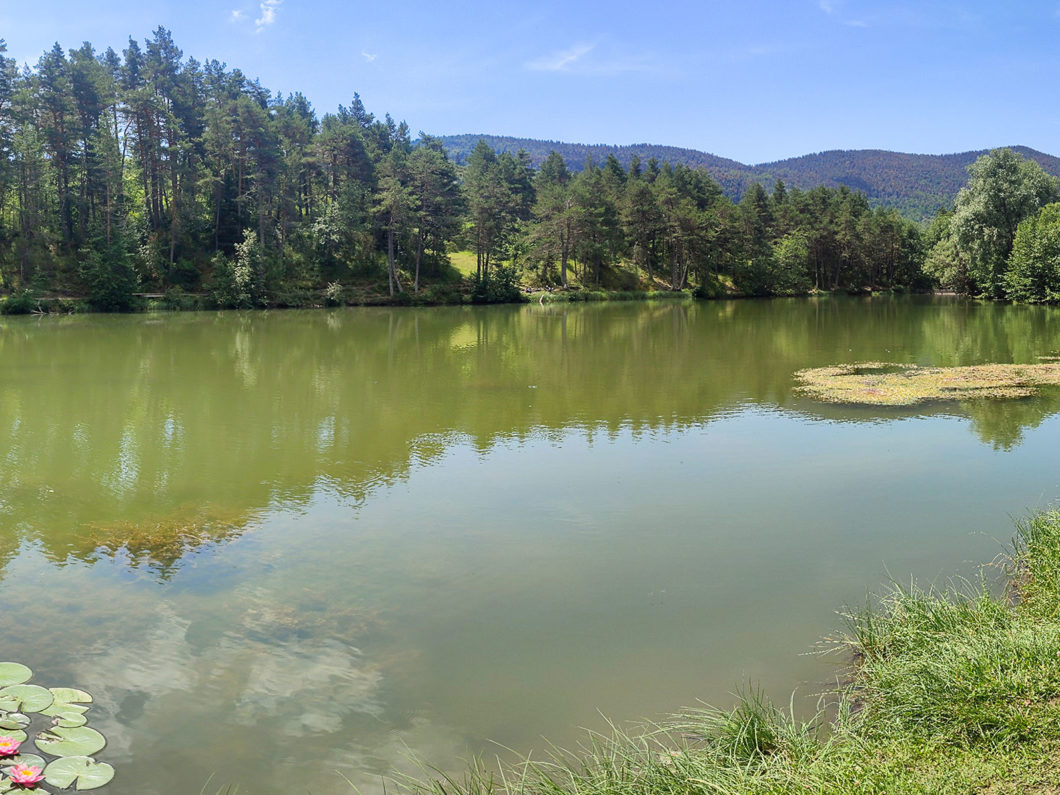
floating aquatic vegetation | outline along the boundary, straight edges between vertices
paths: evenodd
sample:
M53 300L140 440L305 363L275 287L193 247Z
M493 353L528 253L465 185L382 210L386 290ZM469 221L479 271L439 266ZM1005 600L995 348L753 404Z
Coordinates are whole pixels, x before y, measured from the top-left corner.
M74 688L47 688L28 683L33 674L30 668L15 662L0 662L0 793L32 792L49 793L73 788L78 791L96 789L109 783L115 774L112 765L98 762L90 756L106 745L105 736L87 726L86 714L93 700L90 694ZM56 789L41 787L41 782ZM27 752L28 747L40 753Z
M951 367L923 367L915 365L878 362L852 363L797 371L794 378L801 383L795 390L812 398L826 402L896 406L905 406L933 400L944 401L983 399L1008 399L1029 397L1038 393L1040 386L1060 386L1060 362L1047 361L1037 364L993 364Z

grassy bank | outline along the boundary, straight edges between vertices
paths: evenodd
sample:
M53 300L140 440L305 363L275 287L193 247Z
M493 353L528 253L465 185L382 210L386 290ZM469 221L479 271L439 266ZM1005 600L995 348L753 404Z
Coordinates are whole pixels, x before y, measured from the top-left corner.
M1060 793L1060 511L1042 513L1020 524L1009 562L1010 588L999 598L983 582L942 593L897 589L850 616L837 650L854 661L849 678L820 713L805 721L753 694L743 696L731 711L699 710L676 715L667 725L592 739L578 753L554 752L549 758L506 767L499 776L474 766L461 778L431 777L407 784L421 795L484 795L498 791L523 795L614 795L690 793Z

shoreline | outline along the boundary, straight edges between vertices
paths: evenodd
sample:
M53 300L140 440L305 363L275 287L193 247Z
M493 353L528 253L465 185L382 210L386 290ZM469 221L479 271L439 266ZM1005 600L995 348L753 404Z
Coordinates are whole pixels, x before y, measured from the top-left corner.
M87 296L71 295L41 295L24 292L0 297L0 316L71 314L132 314L155 311L196 311L306 309L322 309L346 307L402 307L467 306L615 302L693 300L701 301L754 300L778 298L876 297L896 295L913 295L963 297L955 293L940 291L919 292L893 289L854 292L817 290L789 295L752 295L733 291L708 295L692 289L672 290L633 290L520 288L517 296L507 300L476 300L469 290L436 285L415 293L399 293L393 296L362 290L343 300L329 300L325 291L283 296L257 305L239 306L220 305L204 293L187 293L177 290L161 293L137 293L134 309L126 312L116 312L94 308Z
M939 591L895 588L861 609L845 615L846 630L831 646L850 655L849 674L820 702L817 714L804 721L770 702L753 688L742 693L731 710L693 709L631 734L614 727L613 735L591 735L576 753L553 748L546 758L503 764L499 778L479 761L470 764L460 779L424 772L424 778L396 782L415 795L603 795L697 793L960 793L1060 792L1060 510L1040 512L1017 524L1015 541L1005 558L1007 587L1001 595L992 593L984 579Z

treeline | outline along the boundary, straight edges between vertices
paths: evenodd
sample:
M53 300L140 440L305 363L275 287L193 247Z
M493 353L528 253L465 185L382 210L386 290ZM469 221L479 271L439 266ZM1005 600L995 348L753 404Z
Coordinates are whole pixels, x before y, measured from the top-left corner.
M320 118L302 94L281 97L218 61L186 60L166 29L158 28L142 47L132 39L125 50L97 52L89 43L67 53L57 44L31 69L19 70L0 44L0 286L10 306L30 306L36 294L86 296L99 310L129 309L137 293L194 294L206 305L242 307L344 302L367 284L386 300L514 300L524 286L693 289L702 294L793 294L817 290L927 287L920 267L925 247L920 229L891 210L871 209L864 195L846 188L787 189L779 179L770 193L754 183L736 204L705 171L652 158L621 164L613 154L576 172L555 152L536 167L526 152L498 152L480 140L459 167L436 139L423 135L414 142L406 124L368 113L359 98ZM450 252L473 251L476 270L466 282L449 263Z
M661 276L676 290L694 283L701 295L717 295L731 287L745 295L800 294L812 289L851 290L921 286L922 247L920 229L890 210L871 210L864 195L844 188L787 189L779 180L770 194L755 183L735 205L704 171L649 160L645 166L635 157L627 171L611 156L601 168L591 163L574 175L555 152L544 162L534 181L536 198L524 234L515 236L514 258L542 282L566 284L568 260L578 260L582 284L600 284L602 273L624 260L650 281ZM493 152L482 142L468 159L469 174Z

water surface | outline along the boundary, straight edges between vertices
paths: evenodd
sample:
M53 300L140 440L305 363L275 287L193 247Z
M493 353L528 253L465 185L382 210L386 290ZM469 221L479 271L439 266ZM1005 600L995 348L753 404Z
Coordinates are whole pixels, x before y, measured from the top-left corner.
M371 792L385 773L409 769L408 752L444 769L473 754L578 742L582 727L659 715L700 700L725 705L735 688L752 681L786 702L790 693L817 694L835 678L837 661L806 653L840 624L835 611L889 582L972 576L1008 542L1012 519L1060 495L1059 394L1009 402L892 409L827 406L794 395L792 373L804 367L867 359L937 365L1032 361L1060 350L1060 311L915 298L672 303L4 319L0 329L0 656L29 664L44 683L77 685L97 695L96 722L111 742L98 756L119 768L112 793L196 793L234 783L251 793L349 793L347 779Z

